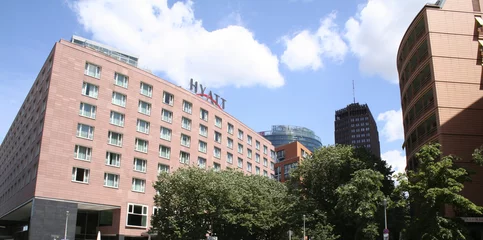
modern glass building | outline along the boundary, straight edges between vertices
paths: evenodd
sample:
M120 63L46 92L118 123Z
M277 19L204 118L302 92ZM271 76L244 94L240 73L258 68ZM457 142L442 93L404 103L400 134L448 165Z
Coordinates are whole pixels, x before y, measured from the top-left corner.
M270 141L275 147L278 147L293 142L297 141L301 143L308 148L312 152L316 149L321 147L322 145L320 138L311 130L307 128L303 127L296 126L282 125L273 125L271 130L269 131L260 132L260 134Z

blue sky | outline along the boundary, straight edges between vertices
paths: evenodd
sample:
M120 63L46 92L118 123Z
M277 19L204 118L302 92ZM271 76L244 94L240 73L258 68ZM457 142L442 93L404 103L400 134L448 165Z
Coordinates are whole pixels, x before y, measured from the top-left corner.
M321 137L323 144L334 144L334 112L352 102L352 79L356 87L356 101L369 104L379 129L382 156L398 171L402 171L405 165L404 153L401 148L403 138L400 107L400 97L395 64L395 57L400 40L411 20L427 1L423 0L352 0L334 1L312 0L202 0L185 1L163 0L123 1L103 0L37 1L6 1L0 10L0 28L4 34L0 40L0 50L4 57L0 58L0 105L3 115L0 119L0 140L4 137L44 61L56 41L70 38L73 34L98 41L117 48L140 55L141 67L150 69L165 79L186 87L191 77L207 86L227 99L226 111L257 131L269 130L271 125L284 124L308 127Z

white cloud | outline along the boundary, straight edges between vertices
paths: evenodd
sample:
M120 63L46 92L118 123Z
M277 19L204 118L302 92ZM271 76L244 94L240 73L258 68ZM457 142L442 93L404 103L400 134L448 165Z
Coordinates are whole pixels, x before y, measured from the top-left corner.
M406 164L406 158L405 154L401 151L397 150L392 150L386 152L381 155L381 158L386 161L387 161L388 165L390 165L392 170L394 171L394 174L401 173L405 172Z
M238 87L248 87L258 85L273 88L284 85L284 79L279 70L279 60L266 45L260 43L254 38L254 34L244 27L232 25L212 31L208 31L202 26L202 21L195 18L192 1L178 2L169 7L166 0L125 0L121 5L114 0L84 0L72 2L72 8L78 16L78 21L84 27L86 31L92 33L94 39L119 49L123 49L140 55L140 66L148 68L156 72L164 72L169 79L181 85L187 85L190 77L213 88L231 85Z
M356 15L348 20L345 25L346 30L345 37L348 41L352 53L359 58L359 67L362 72L369 75L377 75L393 83L398 83L396 64L396 57L398 48L401 40L409 25L417 14L427 2L435 2L435 0L368 0L366 4L360 7Z
M341 62L348 50L346 43L342 39L339 33L337 26L334 22L337 13L333 12L321 21L320 26L316 32L311 32L308 30L304 30L290 37L286 36L282 37L286 48L281 57L281 62L285 64L291 71L301 70L309 68L315 71L323 67L323 59L327 58L337 62Z
M398 140L403 140L404 138L403 120L402 115L402 110L400 109L397 111L393 110L387 111L378 115L377 120L378 121L384 122L384 124L381 131L381 135L385 137L387 142L392 142Z

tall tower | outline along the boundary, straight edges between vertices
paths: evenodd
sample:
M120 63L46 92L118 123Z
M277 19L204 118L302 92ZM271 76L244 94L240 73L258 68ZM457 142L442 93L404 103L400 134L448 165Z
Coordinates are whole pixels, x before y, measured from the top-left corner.
M350 145L360 147L364 147L371 151L375 156L380 156L380 148L379 137L376 123L367 104L352 103L346 107L335 112L335 143L338 144Z
M483 205L483 195L481 191L483 176L482 168L471 163L471 154L473 150L483 144L483 97L482 64L483 24L481 7L483 0L441 0L433 4L425 5L408 28L400 44L397 56L397 66L399 74L399 78L404 125L405 141L403 146L406 150L407 162L407 169L412 170L417 169L419 163L415 156L422 146L431 142L440 143L444 155L453 154L462 158L457 164L475 172L472 176L472 182L466 184L462 193L478 205ZM451 209L446 208L446 215L454 215Z

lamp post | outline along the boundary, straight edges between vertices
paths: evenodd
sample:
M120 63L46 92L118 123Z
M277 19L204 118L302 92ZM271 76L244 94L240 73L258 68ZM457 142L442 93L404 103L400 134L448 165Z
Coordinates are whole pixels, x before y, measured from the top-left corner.
M66 218L65 229L64 236L64 240L67 240L67 236L68 224L69 211L66 211Z
M305 213L303 216L303 240L305 240L306 235L305 224Z
M389 240L389 231L387 227L387 210L386 212L387 204L387 200L385 199L383 200L384 210L384 219L385 227L383 231L383 240Z

